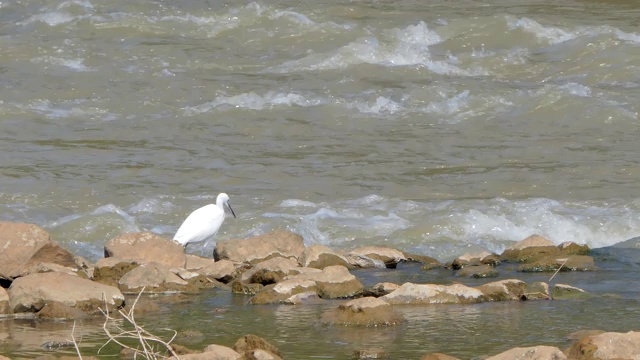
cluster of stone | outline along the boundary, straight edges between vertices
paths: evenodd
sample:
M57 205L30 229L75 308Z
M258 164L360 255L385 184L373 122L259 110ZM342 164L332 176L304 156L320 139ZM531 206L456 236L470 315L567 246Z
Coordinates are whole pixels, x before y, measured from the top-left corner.
M301 236L286 230L278 230L251 238L220 241L216 244L213 259L186 254L180 245L166 238L148 232L124 234L107 242L104 247L104 257L94 264L74 255L54 242L46 231L33 224L0 222L0 314L33 313L38 317L73 319L98 313L100 309L125 307L125 294L152 293L172 293L191 294L213 287L249 296L249 304L301 304L341 298L320 320L325 324L344 326L392 326L406 321L395 307L406 304L420 305L435 304L470 304L491 301L515 301L590 296L584 291L569 285L555 284L552 288L545 282L528 283L517 279L495 281L472 287L457 283L447 285L420 283L381 283L366 288L350 270L356 268L395 268L401 262L420 262L423 269L448 268L459 276L495 277L502 263L516 263L519 271L597 271L587 246L570 243L558 245L538 235L533 235L508 248L500 255L490 253L466 254L446 264L427 256L412 254L388 247L368 246L339 252L322 245L305 246ZM622 344L636 337L636 333L589 335L565 352L550 347L516 348L489 359L561 359L568 354L582 354L579 359L599 359L600 346L618 335L619 349L626 349ZM213 345L202 353L180 356L187 359L212 358L228 359L249 358L246 352ZM279 352L266 346L251 349L256 359L281 358ZM423 359L450 359L443 354L428 354ZM634 349L640 354L640 344ZM589 358L585 353L595 354Z

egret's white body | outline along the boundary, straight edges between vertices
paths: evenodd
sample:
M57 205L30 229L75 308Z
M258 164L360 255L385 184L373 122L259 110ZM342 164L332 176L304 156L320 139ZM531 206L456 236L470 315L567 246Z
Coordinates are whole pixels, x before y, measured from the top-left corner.
M189 244L194 243L205 242L204 249L208 245L208 241L214 237L220 228L225 218L225 209L228 208L235 218L236 216L229 202L229 196L225 193L220 193L217 197L216 204L210 204L193 211L180 226L173 239L185 247Z

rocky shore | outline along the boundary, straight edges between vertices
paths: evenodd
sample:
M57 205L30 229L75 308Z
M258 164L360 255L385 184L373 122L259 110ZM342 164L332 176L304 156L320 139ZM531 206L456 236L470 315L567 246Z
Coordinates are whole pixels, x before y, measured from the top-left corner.
M472 304L502 301L556 301L591 297L588 292L570 285L545 281L527 282L514 278L491 281L505 264L517 264L517 272L547 272L551 278L559 271L598 271L588 246L574 243L555 244L541 236L533 235L513 245L500 254L487 253L463 254L448 264L429 257L382 246L369 246L340 251L321 245L305 246L302 236L281 229L256 237L217 242L212 259L186 254L182 246L170 240L151 233L127 233L108 241L104 248L104 257L94 264L73 254L56 243L45 230L33 224L0 222L0 318L29 316L73 323L74 319L119 314L131 314L136 302L126 301L138 294L183 294L187 296L212 287L249 297L249 304L288 304L301 307L318 301L335 301L335 306L324 313L319 321L327 326L367 327L396 326L406 321L398 308L404 306L429 306L433 304ZM640 353L640 332L586 332L574 334L575 342L565 350L550 346L516 347L486 359L637 359ZM284 356L267 340L247 333L231 347L212 344L203 349L191 349L167 341L165 352L158 355L183 359L280 359ZM399 263L416 262L426 272L445 268L452 272L451 282L447 284L382 282L366 287L351 269L395 269ZM355 351L354 359L388 359L384 349L371 348ZM473 287L456 282L456 277L473 277L488 280L481 285ZM120 355L124 358L149 357L146 353L124 348ZM426 353L420 359L437 360L457 359L447 354Z

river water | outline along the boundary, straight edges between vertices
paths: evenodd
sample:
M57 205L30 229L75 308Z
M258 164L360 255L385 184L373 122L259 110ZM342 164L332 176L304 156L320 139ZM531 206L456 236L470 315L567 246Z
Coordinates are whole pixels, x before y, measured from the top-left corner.
M386 245L448 261L464 252L484 249L496 252L536 232L556 242L575 241L597 249L640 235L640 169L637 165L640 100L640 5L635 1L408 1L194 1L19 0L0 2L0 220L34 222L49 231L57 242L94 262L102 256L104 242L126 231L151 231L170 238L187 214L226 191L239 218L227 220L217 238L228 239L258 235L280 227L303 234L306 243L346 248L362 245ZM393 339L401 349L408 340L402 333Z

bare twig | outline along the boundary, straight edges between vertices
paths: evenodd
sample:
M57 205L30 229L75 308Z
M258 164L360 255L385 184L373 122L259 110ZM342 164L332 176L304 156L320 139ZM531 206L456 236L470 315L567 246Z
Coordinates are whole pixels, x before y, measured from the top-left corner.
M557 274L563 267L567 262L569 260L568 256L565 260L552 276L550 277L548 281L550 282Z
M143 293L145 288L143 287L128 312L121 309L118 311L120 315L128 324L133 326L133 330L125 330L121 325L115 325L115 329L119 332L116 334L112 333L109 328L109 323L115 323L117 320L110 316L108 307L105 301L105 310L99 309L105 317L103 328L109 339L99 350L98 353L108 344L112 342L122 347L134 351L134 357L140 355L147 359L153 359L168 358L158 351L154 350L154 344L158 344L165 348L168 353L178 359L180 359L169 344L175 339L177 333L174 329L174 335L167 343L157 336L152 334L136 323L134 312L135 306ZM139 345L136 349L123 343L121 339L135 339Z
M71 334L72 341L76 350L77 354L79 359L82 360L82 356L78 345L74 335L76 324L75 319L74 321Z

